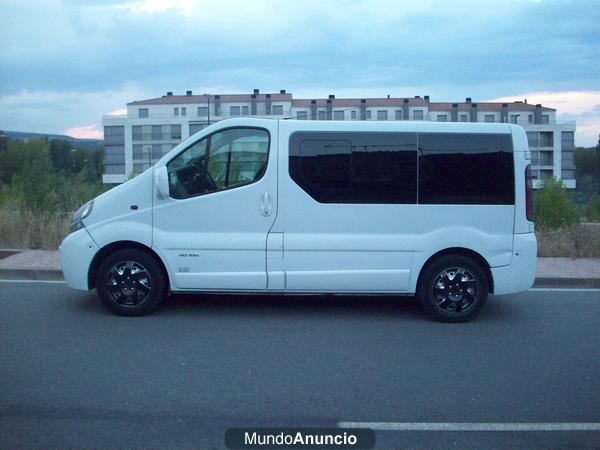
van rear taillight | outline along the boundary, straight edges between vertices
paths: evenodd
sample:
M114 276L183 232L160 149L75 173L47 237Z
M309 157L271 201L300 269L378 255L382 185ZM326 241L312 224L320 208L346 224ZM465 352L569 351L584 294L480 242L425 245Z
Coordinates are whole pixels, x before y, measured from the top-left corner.
M525 171L525 194L526 200L526 217L528 221L533 221L533 194L532 185L531 170L531 166L527 164Z

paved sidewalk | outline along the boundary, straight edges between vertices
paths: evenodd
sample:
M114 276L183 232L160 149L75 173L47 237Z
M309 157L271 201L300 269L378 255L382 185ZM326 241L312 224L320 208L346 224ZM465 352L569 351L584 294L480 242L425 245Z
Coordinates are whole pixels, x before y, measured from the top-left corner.
M62 274L59 255L59 251L37 250L24 250L0 260L0 279L25 279L58 280L64 279Z
M595 288L600 288L600 258L554 258L546 257L537 259L536 281L535 287L554 287L577 286Z
M577 287L600 288L600 258L538 258L535 287ZM34 250L24 250L0 260L0 279L36 279L59 280L63 279L58 251Z

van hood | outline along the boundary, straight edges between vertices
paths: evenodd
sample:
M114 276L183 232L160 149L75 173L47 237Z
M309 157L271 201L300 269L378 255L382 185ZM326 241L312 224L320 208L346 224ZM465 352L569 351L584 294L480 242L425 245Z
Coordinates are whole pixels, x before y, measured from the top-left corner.
M153 166L143 173L128 181L115 187L95 198L92 211L83 221L86 227L92 226L108 220L122 219L130 215L136 215L141 212L152 208L153 170Z

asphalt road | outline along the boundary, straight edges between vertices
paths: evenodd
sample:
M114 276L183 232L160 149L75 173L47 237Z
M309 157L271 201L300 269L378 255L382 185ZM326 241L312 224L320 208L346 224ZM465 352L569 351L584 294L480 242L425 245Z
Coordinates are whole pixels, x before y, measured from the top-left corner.
M343 421L445 423L550 423L600 423L600 292L529 292L511 296L491 297L482 314L471 323L455 325L429 322L412 298L350 297L307 297L175 296L150 317L124 318L108 314L92 293L72 291L63 284L0 282L0 446L35 448L65 447L224 448L224 433L228 427L269 426L307 426L332 427ZM600 431L377 431L376 448L575 448L600 446Z

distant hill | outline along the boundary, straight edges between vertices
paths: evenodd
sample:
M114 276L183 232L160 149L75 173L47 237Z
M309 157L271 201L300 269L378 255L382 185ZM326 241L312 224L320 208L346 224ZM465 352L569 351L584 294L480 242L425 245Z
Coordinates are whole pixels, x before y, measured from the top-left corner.
M9 131L4 131L6 136L11 139L16 139L26 141L33 138L46 137L50 140L62 140L70 142L73 146L93 150L98 150L103 144L103 140L99 139L86 139L76 138L65 135L42 133L29 132Z

